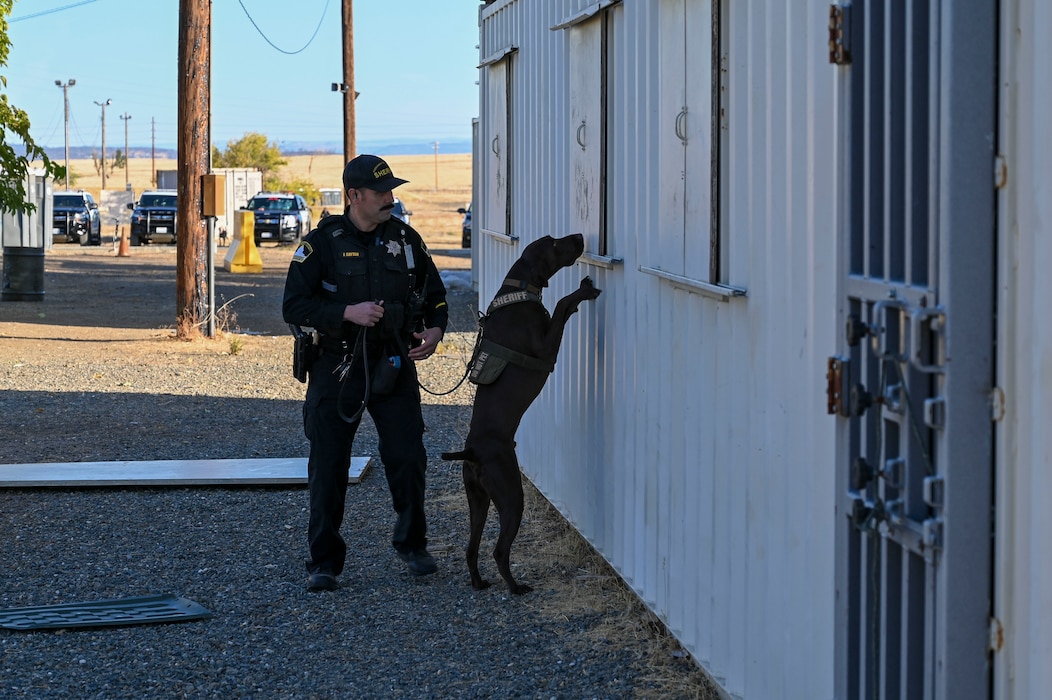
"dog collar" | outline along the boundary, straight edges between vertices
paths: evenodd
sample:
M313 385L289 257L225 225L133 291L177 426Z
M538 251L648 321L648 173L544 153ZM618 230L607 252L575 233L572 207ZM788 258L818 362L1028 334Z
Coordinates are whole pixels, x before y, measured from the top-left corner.
M525 281L522 281L508 277L504 279L503 284L505 286L510 286L525 290L540 297L542 293L542 288L535 285L532 285Z
M493 311L506 305L523 302L533 301L543 305L540 296L529 291L517 291L499 295L493 299L487 311L487 315Z

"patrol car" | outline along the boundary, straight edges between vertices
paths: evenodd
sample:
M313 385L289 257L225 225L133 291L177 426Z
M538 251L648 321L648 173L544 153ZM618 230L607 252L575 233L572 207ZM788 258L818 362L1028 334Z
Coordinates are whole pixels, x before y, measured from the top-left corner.
M132 210L130 244L135 246L163 240L169 243L175 243L176 237L178 194L176 190L149 190L142 192L137 202L127 206Z
M291 192L268 192L264 191L256 194L248 203L246 208L254 211L254 237L257 245L264 241L282 244L296 242L312 230L311 212L305 200L301 196Z
M53 240L61 240L82 245L101 245L101 219L98 206L91 194L82 191L62 191L53 193L53 221L52 228Z

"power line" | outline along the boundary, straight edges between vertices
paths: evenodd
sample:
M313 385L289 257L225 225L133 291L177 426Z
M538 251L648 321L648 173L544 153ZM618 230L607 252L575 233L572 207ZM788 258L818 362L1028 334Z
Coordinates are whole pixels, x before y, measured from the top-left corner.
M72 4L19 17L7 19L9 23L12 23L55 13L83 5L95 2L97 0L83 0Z
M257 24L245 6L242 0L238 0L246 16L252 25L260 35L271 47L280 52L289 55L294 55L300 53L308 48L313 42L321 28L327 8L329 4L329 0L327 0L323 9L317 25L313 33L304 46L297 50L293 51L285 50L279 47L270 40Z

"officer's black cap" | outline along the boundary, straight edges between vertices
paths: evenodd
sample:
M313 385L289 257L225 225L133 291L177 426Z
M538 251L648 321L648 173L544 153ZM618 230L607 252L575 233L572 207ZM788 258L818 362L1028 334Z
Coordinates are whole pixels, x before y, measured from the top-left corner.
M363 154L358 156L347 163L343 173L344 190L366 188L381 192L387 192L409 181L395 177L387 163L382 159L374 155Z

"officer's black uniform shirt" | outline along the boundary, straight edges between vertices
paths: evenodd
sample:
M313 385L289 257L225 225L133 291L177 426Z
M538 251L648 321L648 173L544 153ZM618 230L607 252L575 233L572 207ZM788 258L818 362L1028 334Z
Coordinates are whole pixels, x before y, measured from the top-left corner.
M285 322L317 329L324 337L353 341L359 327L343 319L344 307L365 301L384 300L386 322L391 323L408 302L412 288L423 292L423 318L425 327L437 327L445 331L448 319L445 287L421 237L412 227L394 217L367 233L357 230L348 215L326 217L301 243L290 263L283 299L283 315ZM407 324L402 329L402 341L409 344L411 331Z

